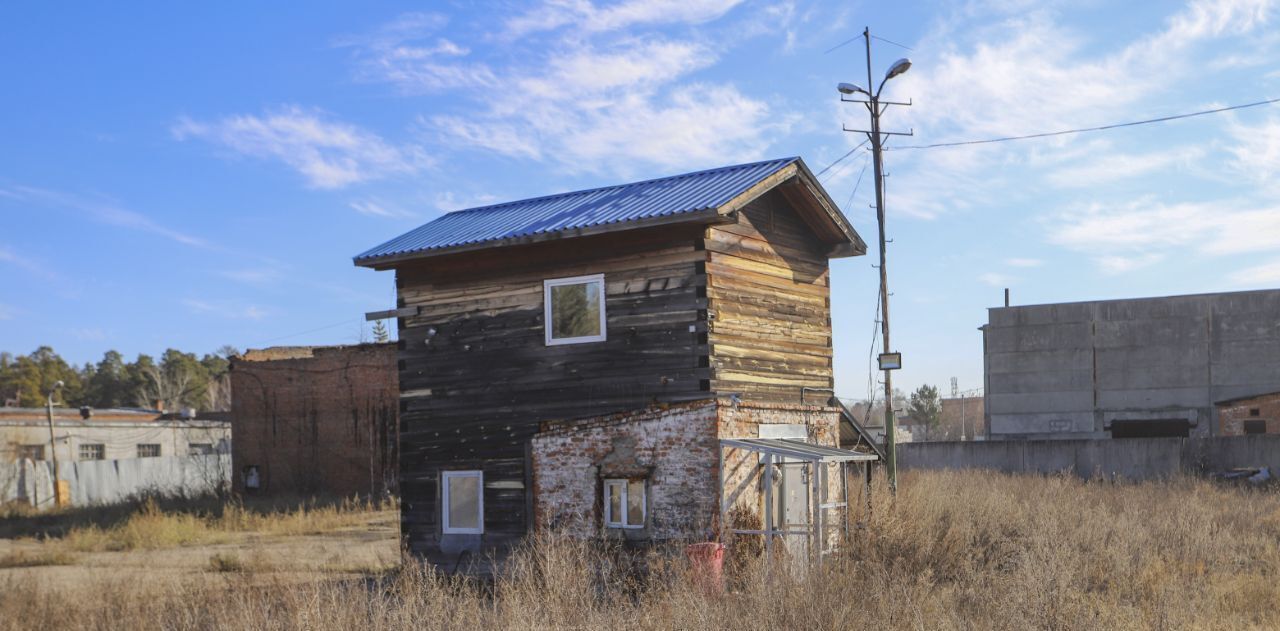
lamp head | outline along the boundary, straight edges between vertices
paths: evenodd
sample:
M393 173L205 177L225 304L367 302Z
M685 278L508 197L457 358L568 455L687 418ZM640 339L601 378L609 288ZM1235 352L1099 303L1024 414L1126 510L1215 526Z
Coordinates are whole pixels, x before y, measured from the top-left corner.
M57 380L53 385L53 390L57 390L62 388L66 385L65 384L62 380Z
M884 81L886 81L904 73L911 67L912 63L909 58L902 58L895 62L886 73Z
M858 93L868 94L866 90L855 84L842 82L838 84L837 89L841 94L850 95Z

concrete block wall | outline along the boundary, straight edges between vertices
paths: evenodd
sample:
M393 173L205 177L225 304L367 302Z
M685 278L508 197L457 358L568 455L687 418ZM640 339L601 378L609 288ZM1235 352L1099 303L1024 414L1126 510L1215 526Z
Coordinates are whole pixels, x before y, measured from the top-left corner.
M1280 473L1280 436L1253 435L1237 437L1098 439L910 443L898 446L898 464L904 469L988 469L1011 473L1053 474L1065 471L1084 478L1102 477L1135 480L1157 479L1182 474L1201 474L1225 471L1241 467L1272 467L1273 474Z
M397 438L399 395L396 348L393 343L326 347L282 347L249 351L231 361L233 490L267 495L381 495L397 488ZM248 466L257 466L262 487L256 491L245 490L244 475Z
M984 335L988 431L990 438L1105 438L1113 420L1185 419L1193 423L1192 436L1208 436L1217 433L1215 402L1225 399L1273 391L1280 387L1280 290L1012 307L991 309Z

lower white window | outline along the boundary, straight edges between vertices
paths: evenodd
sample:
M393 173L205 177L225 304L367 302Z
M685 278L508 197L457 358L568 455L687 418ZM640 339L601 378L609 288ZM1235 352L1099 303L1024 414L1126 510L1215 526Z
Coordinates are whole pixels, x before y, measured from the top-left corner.
M444 471L442 478L443 533L448 534L483 534L483 471Z
M646 504L645 483L643 479L634 480L620 479L605 479L605 525L609 528L615 528L636 529L644 527L646 512Z

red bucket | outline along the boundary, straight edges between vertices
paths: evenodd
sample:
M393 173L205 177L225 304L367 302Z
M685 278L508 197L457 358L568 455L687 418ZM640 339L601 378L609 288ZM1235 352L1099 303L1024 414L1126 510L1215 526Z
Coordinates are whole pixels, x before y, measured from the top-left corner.
M723 593L724 589L723 576L723 561L725 549L725 545L721 543L710 542L690 545L686 547L686 553L691 562L693 576L696 583L706 595L713 595Z

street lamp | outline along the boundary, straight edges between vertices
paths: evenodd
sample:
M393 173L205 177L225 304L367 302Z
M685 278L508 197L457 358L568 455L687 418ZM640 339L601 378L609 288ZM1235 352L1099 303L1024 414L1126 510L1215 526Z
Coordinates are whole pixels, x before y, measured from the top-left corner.
M896 493L897 481L896 456L896 444L891 371L901 367L901 354L892 353L890 344L889 295L887 283L885 219L883 186L882 135L880 128L880 116L882 112L880 94L886 82L906 72L913 65L909 59L903 58L892 64L877 88L874 94L853 83L839 83L836 90L844 95L862 94L867 97L867 101L853 101L864 103L869 111L871 120L871 130L866 132L871 143L873 155L873 172L880 246L880 294L882 319L881 323L883 343L880 367L884 373L886 456L886 469L891 491ZM871 53L869 27L864 30L867 65L867 85L874 85L871 69ZM886 362L886 358L897 360ZM892 103L903 105L910 103Z
M50 390L47 394L47 416L50 438L50 455L53 466L53 488L55 503L55 507L59 507L63 505L64 501L59 484L59 469L56 452L56 445L54 433L53 408L53 398L55 393L66 385L60 380L55 382Z

